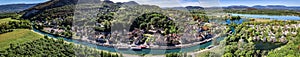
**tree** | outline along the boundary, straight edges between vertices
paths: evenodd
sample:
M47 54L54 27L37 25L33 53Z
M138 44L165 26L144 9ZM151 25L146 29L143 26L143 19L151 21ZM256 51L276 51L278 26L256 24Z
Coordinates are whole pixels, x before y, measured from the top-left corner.
M135 30L133 29L137 28L147 31L150 29L152 29L151 27L153 26L154 29L163 29L167 34L176 33L178 32L178 29L175 24L173 20L172 20L166 16L160 13L152 12L153 13L149 13L143 14L143 15L136 18L133 22L130 28L130 31Z
M223 57L233 57L235 56L231 53L227 53L222 56Z
M28 56L32 57L37 56L51 56L64 57L68 56L72 57L79 56L85 56L100 57L98 56L107 57L119 57L119 55L118 54L114 54L110 52L105 52L96 50L92 48L80 45L75 45L71 43L65 43L63 39L53 40L55 39L51 39L53 38L47 39L47 36L43 36L46 38L41 38L37 40L35 40L31 42L29 42L22 44L13 45L13 44L10 45L11 47L4 50L3 51L5 52L0 52L0 56L8 57L10 56L14 57L19 56L24 57ZM75 52L79 52L80 53L75 53ZM31 51L28 51L29 50Z
M240 20L242 18L239 16L233 16L232 15L231 20Z

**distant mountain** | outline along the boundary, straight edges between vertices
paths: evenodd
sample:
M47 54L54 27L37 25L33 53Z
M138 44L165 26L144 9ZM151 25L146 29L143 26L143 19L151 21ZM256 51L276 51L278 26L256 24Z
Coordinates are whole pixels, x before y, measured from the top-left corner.
M52 0L42 3L39 4L27 10L40 10L45 9L58 7L66 5L75 4L79 1L77 0Z
M197 6L187 6L184 8L191 9L205 9L203 7Z
M259 9L262 8L266 8L266 6L258 5L256 5L251 7Z
M293 10L300 11L300 6L292 6L294 7L290 6L278 5L269 5L265 6L259 5L255 5L251 7L249 6L242 6L244 5L236 6L235 5L233 6L221 7L224 9L235 9L240 10L244 10L248 9L246 10L251 9L266 9L279 10ZM212 8L211 6L210 8Z
M245 9L250 8L252 7L242 5L238 5L237 7L237 5L233 5L233 6L224 7L222 8L229 9Z
M205 8L198 6L187 6L185 7L177 7L165 8L163 9L169 9L182 10L203 10Z
M267 7L286 7L288 6L280 5L267 5Z
M282 10L298 10L299 12L300 8L300 7L292 7L281 5L268 5L266 6L257 5L253 6L253 8L260 9L269 9Z
M256 5L254 6L253 7L253 8L262 9L285 9L287 7L283 5L268 5L266 6Z
M79 0L52 0L42 3L38 4L35 6L23 11L22 13L26 13L21 17L27 19L31 18L40 13L45 12L45 10L50 9L51 9L64 6L69 5L73 5L79 2L77 1ZM75 6L70 6L73 7ZM74 8L69 8L72 9ZM67 10L62 10L65 11ZM69 10L72 11L74 10Z
M136 2L134 1L130 1L128 2L124 2L123 5L133 6L138 5L140 5Z
M287 9L291 10L295 10L300 12L300 6L296 6L298 7L287 7Z
M9 4L7 5L0 5L0 13L4 13L15 12L19 12L23 10L27 9L37 4Z

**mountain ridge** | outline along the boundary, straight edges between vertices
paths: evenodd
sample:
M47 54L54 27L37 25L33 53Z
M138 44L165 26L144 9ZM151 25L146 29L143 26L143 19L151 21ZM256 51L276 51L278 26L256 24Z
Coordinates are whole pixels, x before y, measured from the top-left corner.
M37 4L8 4L4 5L0 5L0 9L1 7L0 12L1 13L5 13L18 12L22 11L31 7L35 6Z
M49 9L63 6L68 5L76 4L78 1L79 0L51 0L43 3L41 3L37 4L37 5L23 11L20 13L24 13L24 16L23 14L22 18L27 19L31 18L36 15L38 15L36 14L44 11L47 9Z

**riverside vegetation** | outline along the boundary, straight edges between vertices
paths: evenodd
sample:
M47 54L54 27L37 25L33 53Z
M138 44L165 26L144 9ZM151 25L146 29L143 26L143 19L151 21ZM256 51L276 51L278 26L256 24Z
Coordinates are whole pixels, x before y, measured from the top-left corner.
M67 43L62 39L55 39L49 38L46 36L43 38L41 38L37 40L30 42L29 42L22 44L10 44L10 47L1 52L0 56L8 57L21 56L36 56L40 57L45 56L55 56L62 57L69 56L67 57L82 56L87 56L104 57L121 57L121 55L116 53L111 53L109 52L96 50L92 48L83 46L81 45L76 45L71 43Z
M78 56L86 56L105 57L122 57L121 54L104 51L97 50L93 48L80 45L76 45L72 43L68 43L66 42L62 39L55 39L49 38L46 36L45 35L43 39L43 36L37 33L36 33L32 30L32 26L30 22L30 21L17 18L12 19L9 15L1 17L8 17L6 18L0 19L1 20L0 25L1 29L0 40L0 56L2 57L6 57L25 56L39 56L37 57L46 56L69 56L73 57Z

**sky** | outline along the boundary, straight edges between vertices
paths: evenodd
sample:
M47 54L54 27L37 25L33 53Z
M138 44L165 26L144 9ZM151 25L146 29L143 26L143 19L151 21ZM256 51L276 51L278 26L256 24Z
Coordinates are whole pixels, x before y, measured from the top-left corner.
M24 4L28 4L39 3L49 1L47 0L0 0L0 5L11 4L21 4L19 3Z
M197 6L208 7L219 6L223 6L240 5L250 6L259 5L278 5L295 6L300 6L300 0L112 0L110 1L116 2L120 2L135 1L139 3L140 4L157 5L161 7L173 7L190 6ZM35 3L41 3L49 0L0 0L0 5L9 4L24 3L28 4Z

